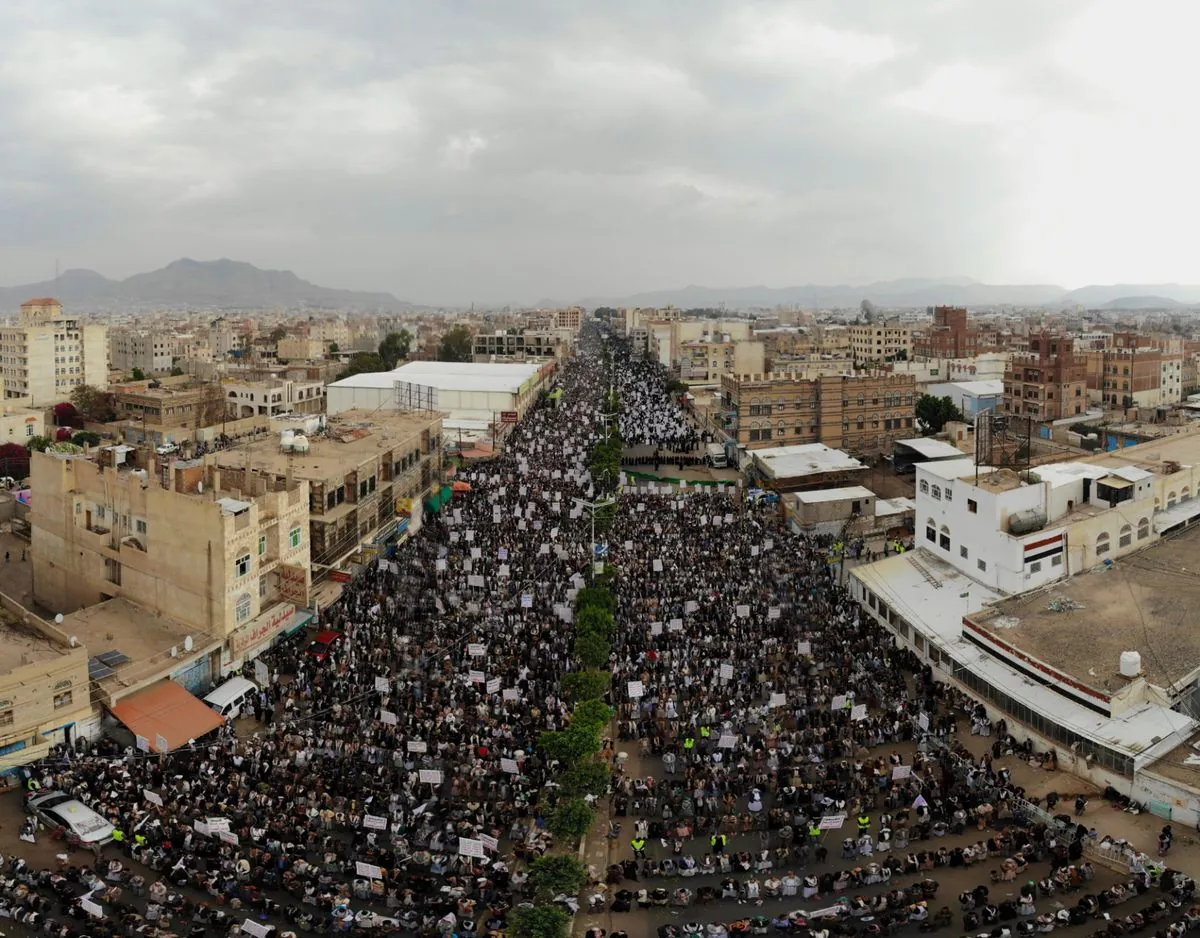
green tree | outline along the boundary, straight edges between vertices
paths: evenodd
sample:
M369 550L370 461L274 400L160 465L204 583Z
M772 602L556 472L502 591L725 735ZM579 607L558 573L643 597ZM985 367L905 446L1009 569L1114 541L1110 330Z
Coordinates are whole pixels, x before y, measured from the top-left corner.
M576 896L587 882L587 866L575 857L567 855L542 855L532 865L529 872L529 883L536 898L542 901L550 901L559 894Z
M601 731L608 725L613 716L613 709L602 701L593 699L581 702L574 709L571 719L571 725Z
M26 445L30 452L45 452L54 442L51 438L40 434L29 439Z
M548 827L555 836L573 841L577 840L588 832L596 821L596 813L583 797L575 797L559 803L551 813L547 822Z
M606 763L593 759L582 762L562 775L559 780L563 794L571 797L589 795L600 797L607 793L611 779L611 769Z
M352 355L347 366L338 376L339 380L361 373L370 373L386 371L383 361L377 353L369 352L359 352Z
M145 373L139 368L133 368L131 374L132 380L137 381L142 381L146 379Z
M598 587L586 587L578 591L576 598L576 605L579 610L589 609L594 607L602 609L611 615L615 615L617 610L616 598L611 590Z
M282 325L277 326L270 332L269 337L272 342L277 343L288 335L288 331L286 327Z
M438 360L450 362L470 362L473 357L473 338L470 329L464 325L455 325L444 333L439 344Z
M574 651L576 657L585 668L601 668L608 664L611 648L609 642L602 637L593 633L583 633L576 637Z
M185 372L181 367L175 366L171 369L170 375L175 377L182 376Z
M99 445L101 441L100 435L91 431L82 431L72 435L71 442L79 446L91 445L92 446Z
M611 684L611 673L597 668L566 673L562 679L563 690L568 699L578 702L587 700L600 699L606 694Z
M403 329L399 332L390 332L378 346L378 354L384 364L385 370L393 370L399 362L407 358L412 344L413 336L407 329Z
M338 342L330 342L329 346L329 350L330 354L337 354L340 348Z
M576 629L579 634L589 633L598 635L606 639L611 639L615 628L615 621L612 614L603 609L592 607L582 609L578 614Z
M115 398L111 393L102 391L91 385L83 384L78 386L72 391L71 400L80 414L87 420L98 423L105 423L116 419Z
M589 727L572 725L561 731L545 731L538 737L538 748L542 750L548 758L558 761L569 767L598 752L600 748L599 730Z
M509 914L508 938L568 938L568 931L571 919L567 911L555 906L544 905L526 909L516 908Z
M927 394L922 394L917 400L915 408L915 416L921 425L921 431L923 435L931 435L941 432L947 422L963 420L963 415L949 396L937 397Z

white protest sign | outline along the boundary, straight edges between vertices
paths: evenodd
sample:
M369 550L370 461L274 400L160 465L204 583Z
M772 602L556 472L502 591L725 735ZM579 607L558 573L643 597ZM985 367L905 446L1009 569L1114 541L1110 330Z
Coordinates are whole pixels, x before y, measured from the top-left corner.
M471 683L480 684L485 683L486 679L486 675L483 671L475 670L468 670L468 676Z
M411 753L425 753L429 750L426 742L422 740L409 740L406 744L407 751Z
M734 669L732 664L726 663L720 664L720 678L724 680L731 680L734 675Z
M356 861L356 875L374 879L383 879L381 867L360 861Z
M88 898L84 898L80 900L80 907L91 916L96 918L100 918L104 915L102 907L94 901Z
M143 789L143 794L146 801L158 806L163 806L163 800L160 795L148 789Z
M910 777L912 773L911 766L902 764L893 767L891 776L893 780L899 780Z
M396 714L390 711L381 709L380 714L380 721L387 725L398 725L398 718Z
M384 817L367 814L363 816L362 824L364 828L374 830L386 830L388 826L388 820Z
M663 624L660 622L652 622L650 625L650 631L652 636L657 636L662 634L663 630Z
M857 704L851 710L851 719L854 721L859 721L867 719L867 704Z
M670 620L669 625L671 631L678 631L682 630L683 622L681 618L674 618Z
M497 839L488 835L481 834L479 838L480 841L486 850L493 852L498 852L499 844Z
M774 708L784 706L786 703L786 695L783 693L772 693L769 700L768 705L770 708Z
M520 770L519 766L516 760L508 758L500 758L500 764L502 771L511 774L519 774Z
M685 603L684 610L685 614L689 614L698 611L699 607L698 601L694 600L687 600Z
M635 699L643 697L644 691L643 682L639 680L637 681L629 681L627 687L628 696Z
M663 572L663 561L660 559L654 559L652 565L654 572Z
M460 838L458 844L458 853L461 855L484 858L485 854L483 843L479 840L467 838Z
M736 613L737 617L742 618L750 617L750 609L749 605L742 604L736 606Z
M532 594L522 594L521 599L521 607L527 609L532 608L534 598Z
M922 712L918 717L918 724L923 731L928 731L929 727L929 720L928 715Z
M477 643L470 643L468 646L468 654L473 657L480 657L486 655L486 648L483 644Z
M431 769L419 769L419 782L430 784L441 784L443 779L441 770Z
M824 830L834 830L841 829L846 820L846 815L842 814L823 816L819 824L819 829Z
M195 831L203 835L208 836L210 833L210 829L207 823L196 818L193 823Z
M385 677L376 677L374 680L374 685L375 691L386 694L390 692L391 688L388 679Z
M778 620L781 615L781 607L775 606L768 608L768 620Z
M136 738L136 746L138 750L145 752L150 752L150 744L148 738L138 735Z
M168 752L170 748L169 744L166 738L160 734L156 734L156 747L159 752Z
M486 692L490 694L498 693L501 689L501 679L497 677L489 680L486 685Z
M237 835L228 831L222 831L220 832L216 832L218 838L224 842L234 845L239 845L240 841Z
M811 641L799 641L797 644L797 654L802 655L807 655L811 654Z
M223 818L213 818L211 817L207 819L207 827L210 833L217 834L224 832L228 832L230 828L230 820Z
M242 933L252 936L252 938L266 938L272 931L272 926L267 926L248 918L243 923L240 929Z
M483 588L485 584L484 577L481 575L473 574L468 577L468 586L474 588Z
M718 748L727 749L733 749L736 745L736 737L731 734L722 734L718 740Z
M254 667L255 679L261 687L267 686L270 682L270 674L269 669L266 663L260 659L254 660Z
M505 688L502 692L502 699L505 701L509 701L514 702L519 700L519 690L516 688Z
M833 710L845 709L846 698L845 695L836 695L832 699L830 707Z

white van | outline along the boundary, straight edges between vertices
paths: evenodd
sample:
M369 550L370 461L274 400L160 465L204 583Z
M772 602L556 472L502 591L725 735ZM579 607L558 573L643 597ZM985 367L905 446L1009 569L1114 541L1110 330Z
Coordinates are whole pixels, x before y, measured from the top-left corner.
M203 701L220 715L228 720L236 719L244 710L252 711L254 698L259 689L255 683L243 677L231 677L207 695Z
M715 468L723 468L727 467L726 451L724 445L717 443L711 443L706 445L706 454L709 465Z

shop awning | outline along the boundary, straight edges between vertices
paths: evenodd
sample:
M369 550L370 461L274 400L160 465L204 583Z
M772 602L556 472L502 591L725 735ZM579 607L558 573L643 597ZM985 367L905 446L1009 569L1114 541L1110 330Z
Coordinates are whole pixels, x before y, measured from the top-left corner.
M125 698L112 708L112 712L132 733L147 740L152 751L162 751L163 741L168 751L187 746L190 740L197 739L223 725L223 718L180 685L167 679Z
M436 492L427 500L426 505L429 510L436 513L440 511L443 506L451 501L453 494L452 486L446 485Z

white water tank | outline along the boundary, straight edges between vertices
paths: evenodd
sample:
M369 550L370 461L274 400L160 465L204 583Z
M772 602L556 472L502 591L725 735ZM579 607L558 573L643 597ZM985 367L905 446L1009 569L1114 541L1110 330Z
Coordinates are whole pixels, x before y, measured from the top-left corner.
M303 434L296 434L292 437L291 444L291 448L294 453L308 453L310 446L309 440Z
M286 429L281 432L280 446L282 451L290 451L293 447L295 436L294 430Z
M1128 678L1134 678L1138 676L1142 673L1142 665L1140 652L1135 651L1123 651L1120 656L1120 662L1119 669L1121 676Z

